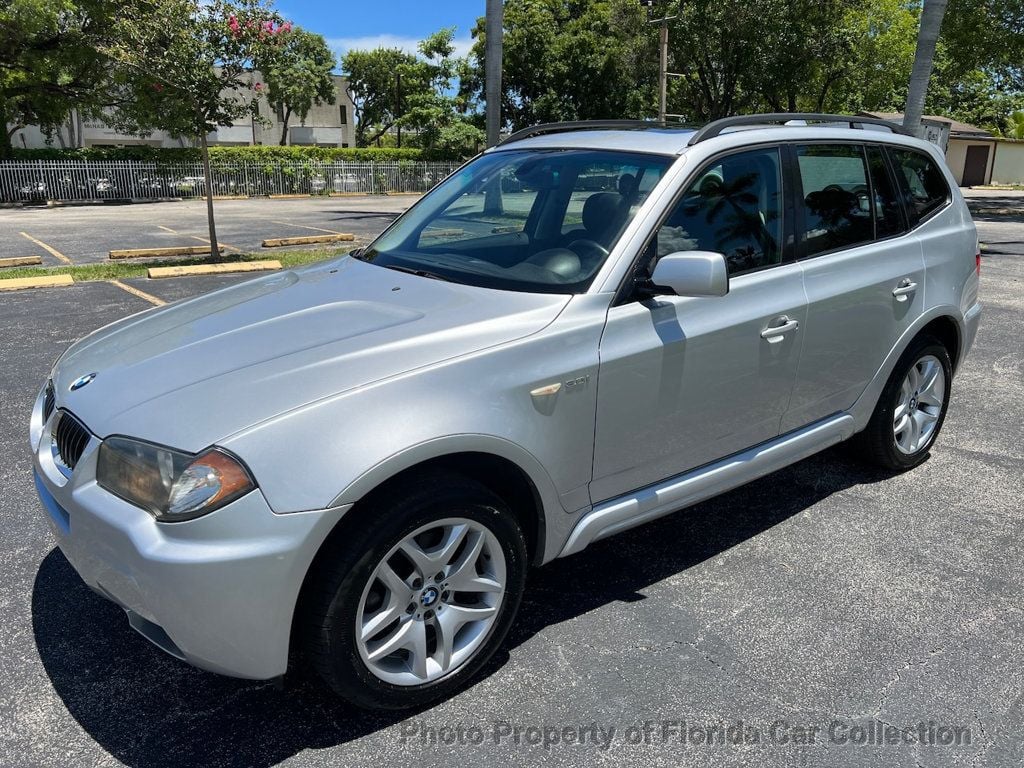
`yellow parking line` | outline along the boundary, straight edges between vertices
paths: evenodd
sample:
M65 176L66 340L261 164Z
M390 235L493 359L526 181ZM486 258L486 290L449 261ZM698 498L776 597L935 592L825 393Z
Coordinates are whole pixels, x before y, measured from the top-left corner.
M168 227L161 225L157 227L169 233L170 233L193 239L209 244L210 239L192 235L186 235L178 232ZM218 244L221 248L229 250L241 251L242 249L226 243L218 241Z
M342 234L341 232L334 230L312 226L296 224L289 222L273 220L269 220L270 222L298 228L308 229L313 231L317 231L334 234Z
M135 296L151 303L158 307L164 305L168 302L115 279L108 281L113 285Z
M20 232L21 235L27 239L48 252L60 261L69 265L74 263L62 253L48 245L24 232Z

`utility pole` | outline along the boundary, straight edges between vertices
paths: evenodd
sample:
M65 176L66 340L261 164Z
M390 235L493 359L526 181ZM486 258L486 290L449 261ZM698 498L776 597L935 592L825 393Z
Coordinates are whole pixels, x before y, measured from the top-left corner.
M668 117L667 108L667 84L669 76L681 76L675 73L668 72L668 51L669 31L668 22L678 16L669 14L667 7L662 18L654 18L654 9L658 0L640 0L641 5L647 8L648 16L648 23L659 23L659 96L658 121L664 123Z
M503 35L503 0L486 0L485 33L485 101L486 143L488 147L496 145L500 139L501 117L501 88Z
M661 19L660 33L659 56L659 102L658 121L664 123L666 120L667 107L668 55L668 18L666 17Z

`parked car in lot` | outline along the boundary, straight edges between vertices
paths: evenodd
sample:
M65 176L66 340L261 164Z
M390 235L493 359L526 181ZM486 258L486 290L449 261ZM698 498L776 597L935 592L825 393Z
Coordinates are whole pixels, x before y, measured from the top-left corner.
M528 566L579 552L591 543L741 485L844 440L857 439L866 458L896 472L921 465L940 433L955 373L973 343L980 317L977 237L970 215L939 150L878 120L808 114L805 125L782 125L792 114L721 119L697 130L624 122L540 126L514 135L441 183L367 247L330 262L265 277L115 322L76 343L57 361L32 410L30 434L37 490L61 549L88 585L123 608L131 626L165 651L204 669L262 680L286 673L290 652L310 663L339 694L367 708L411 708L448 695L474 677L502 642L519 606Z

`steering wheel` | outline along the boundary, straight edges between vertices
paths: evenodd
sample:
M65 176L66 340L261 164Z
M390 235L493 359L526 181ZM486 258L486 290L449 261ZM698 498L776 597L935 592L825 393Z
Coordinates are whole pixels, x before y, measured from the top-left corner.
M603 246L599 243L593 240L583 238L572 241L567 247L579 256L582 263L589 264L603 259L608 257L609 253L608 249Z

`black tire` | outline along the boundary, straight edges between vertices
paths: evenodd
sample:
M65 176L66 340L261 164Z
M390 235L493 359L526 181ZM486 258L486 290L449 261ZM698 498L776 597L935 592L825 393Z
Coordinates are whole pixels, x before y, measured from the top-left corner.
M423 475L410 482L376 495L348 514L360 516L349 520L339 536L334 535L316 561L304 591L299 620L305 654L314 668L336 693L362 708L392 710L414 708L449 696L472 680L502 643L519 607L528 568L527 548L523 532L505 503L481 484L456 474ZM379 678L368 668L359 653L356 640L356 619L363 591L379 563L394 546L426 523L452 517L464 518L485 525L497 539L505 556L506 584L498 614L486 638L470 659L440 679L416 685L395 685Z
M896 364L880 396L868 425L853 441L859 456L870 463L892 471L901 472L914 468L926 460L929 452L939 434L947 412L952 380L952 366L948 349L936 338L929 335L920 335L914 339ZM941 365L945 380L942 407L934 427L928 439L912 453L905 453L898 448L894 431L894 412L899 400L901 387L912 366L926 356L934 356Z

